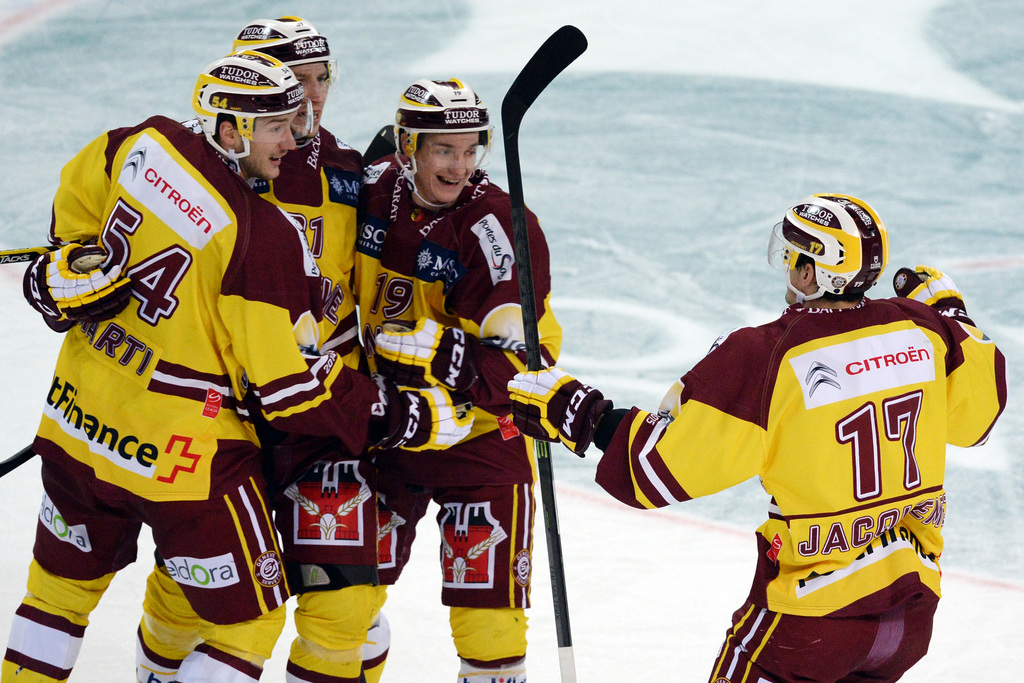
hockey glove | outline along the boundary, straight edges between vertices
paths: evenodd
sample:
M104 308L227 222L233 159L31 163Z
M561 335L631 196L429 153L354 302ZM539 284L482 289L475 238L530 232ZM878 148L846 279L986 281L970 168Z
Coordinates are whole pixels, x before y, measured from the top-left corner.
M445 389L438 387L423 389L401 389L377 374L374 378L380 386L385 399L384 415L378 433L384 434L374 445L382 449L399 448L412 451L444 449L461 441L469 435L475 418L468 405L455 405L450 394Z
M596 426L601 417L612 408L612 402L604 398L601 392L582 383L558 368L552 368L537 372L518 373L508 384L512 405L513 423L527 436L547 441L561 440L571 451L582 456L593 441Z
M451 391L464 392L472 386L478 377L477 364L480 342L476 337L459 328L447 327L429 319L423 318L410 328L405 323L386 323L382 332L376 336L376 351L378 372L400 385L418 387L441 385Z
M121 276L121 265L115 265L106 272L99 267L107 253L99 246L72 243L37 257L26 271L24 282L24 295L31 305L50 320L94 323L111 319L124 309L131 299L130 278Z
M893 286L897 296L912 299L933 307L949 317L967 318L966 307L962 295L952 280L936 268L921 265L914 270L902 268L897 271L893 280Z

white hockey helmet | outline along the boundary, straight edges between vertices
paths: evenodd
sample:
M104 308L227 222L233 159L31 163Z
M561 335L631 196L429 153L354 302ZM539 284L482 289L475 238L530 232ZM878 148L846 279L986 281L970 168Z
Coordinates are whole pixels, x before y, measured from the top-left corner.
M256 118L293 113L307 103L302 86L291 70L277 59L259 52L243 51L219 59L207 66L200 75L195 86L192 103L208 141L225 156L235 160L249 154ZM217 118L221 114L233 116L243 140L244 148L240 153L224 149L215 139L218 132Z
M479 143L485 153L490 150L493 127L490 125L488 111L472 88L454 77L446 81L418 80L408 87L401 96L396 116L395 141L401 145L402 133L407 133L407 138L400 152L411 158L419 146L419 135L425 133L452 133L479 132Z
M288 67L320 62L324 62L329 70L330 87L337 83L337 59L332 59L328 41L311 23L299 17L285 16L275 20L259 19L248 24L237 36L232 47L232 51L249 50L258 51L276 58Z
M876 283L888 260L887 230L875 211L864 201L850 196L838 194L817 194L806 198L788 210L783 220L774 226L769 244L768 259L770 265L787 271L795 268L800 254L805 255L814 262L817 287L817 292L810 295L798 296L798 300L812 300L827 294L838 297L861 296Z

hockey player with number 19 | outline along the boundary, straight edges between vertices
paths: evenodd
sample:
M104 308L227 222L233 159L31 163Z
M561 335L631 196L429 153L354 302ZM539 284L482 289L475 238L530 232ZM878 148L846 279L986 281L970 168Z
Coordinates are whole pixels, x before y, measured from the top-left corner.
M778 320L760 327L740 329L725 337L670 390L660 413L614 409L601 393L557 369L521 374L510 385L516 424L531 436L562 441L579 454L593 441L604 453L597 470L597 482L620 501L637 508L655 508L715 493L757 475L771 497L767 521L757 530L757 568L748 600L736 613L710 678L715 683L814 681L895 681L926 653L939 594L946 500L943 486L947 443L964 447L984 444L1006 401L1005 362L996 345L973 324L952 281L934 268L900 269L894 282L898 298L871 300L863 296L879 277L888 259L888 234L869 204L845 195L815 195L792 207L771 234L769 261L785 270L788 308Z
M491 132L487 110L471 88L455 78L445 81L417 80L400 98L395 133L401 154L366 168L361 202L357 260L357 287L364 347L372 364L399 384L445 386L457 401L472 402L475 423L469 439L446 451L424 451L410 458L394 449L377 455L381 493L392 515L382 523L394 529L382 540L383 558L379 569L382 585L396 582L408 557L417 524L433 499L440 507L442 602L450 607L451 629L461 661L460 683L525 682L526 620L530 582L534 506L532 445L511 424L506 382L526 364L520 354L524 339L509 197L477 167L490 146ZM547 246L535 215L527 213L541 340L547 362L558 356L562 332L549 306L550 280Z

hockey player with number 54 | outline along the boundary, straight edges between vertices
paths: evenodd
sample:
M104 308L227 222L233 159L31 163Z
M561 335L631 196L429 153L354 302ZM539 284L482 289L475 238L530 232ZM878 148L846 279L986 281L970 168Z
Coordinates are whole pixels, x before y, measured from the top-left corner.
M789 209L770 238L769 262L785 271L787 309L777 321L725 335L668 393L659 412L614 409L601 393L558 369L519 374L509 385L516 425L530 436L563 443L581 455L592 442L603 452L596 481L617 499L636 508L654 508L709 495L758 476L771 498L767 520L757 531L757 565L748 600L735 614L710 678L715 683L864 680L895 681L927 652L940 589L946 443L964 447L983 444L1006 403L1005 358L967 315L963 299L950 279L934 268L900 269L893 280L897 298L872 300L863 295L880 277L888 258L888 232L872 208L861 200L843 195L814 195Z
M369 455L352 451L343 440L297 434L283 435L262 427L260 431L269 499L280 538L283 564L291 590L297 597L294 618L297 633L287 657L289 681L328 683L379 680L389 637L387 621L378 612L385 593L377 584L377 510L375 469ZM310 103L309 111L301 110L294 127L297 148L282 158L278 177L253 181L254 191L283 210L302 228L319 272L324 312L319 324L319 354L331 353L355 372L362 359L351 282L355 253L356 215L363 157L321 125L323 111L340 78L328 40L311 22L296 16L251 20L237 35L231 50L253 50L280 60L293 71ZM156 569L149 577L137 652L138 679L144 683L169 682L195 640L198 620L164 566Z
M108 131L86 146L64 169L54 203L50 240L61 249L37 257L25 274L27 300L58 329L67 330L33 448L42 458L43 500L26 595L15 615L2 668L2 683L42 683L67 680L75 664L90 616L116 572L135 560L140 526L148 524L168 571L199 618L199 643L183 660L175 678L180 683L257 681L283 627L289 590L267 508L254 411L282 431L338 437L356 454L369 446L437 447L446 426L469 433L469 421L456 417L445 390L418 391L380 385L347 367L332 353L316 354L322 283L302 235L281 210L256 195L248 182L278 178L282 158L296 148L291 126L307 100L297 76L277 58L245 50L212 63L200 74L191 100L203 129L200 135L165 117L155 116L138 125ZM76 273L77 251L89 249L105 256L92 272Z

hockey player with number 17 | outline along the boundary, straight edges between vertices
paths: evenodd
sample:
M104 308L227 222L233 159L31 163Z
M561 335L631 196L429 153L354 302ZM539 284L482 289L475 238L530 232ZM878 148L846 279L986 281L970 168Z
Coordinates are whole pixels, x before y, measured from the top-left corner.
M528 435L562 442L581 455L592 441L604 454L597 468L597 482L620 501L637 508L655 508L715 493L757 475L771 498L767 521L757 530L757 566L748 600L737 612L709 679L715 683L864 680L895 681L926 653L940 589L946 443L965 447L984 444L1006 401L1005 363L995 344L974 325L953 282L935 268L899 269L894 282L897 298L872 300L863 297L887 265L888 231L868 203L845 195L815 195L792 207L771 234L769 261L785 271L787 309L776 322L739 330L724 337L670 391L658 413L616 409L598 392L557 369L521 374L510 383L516 424Z

